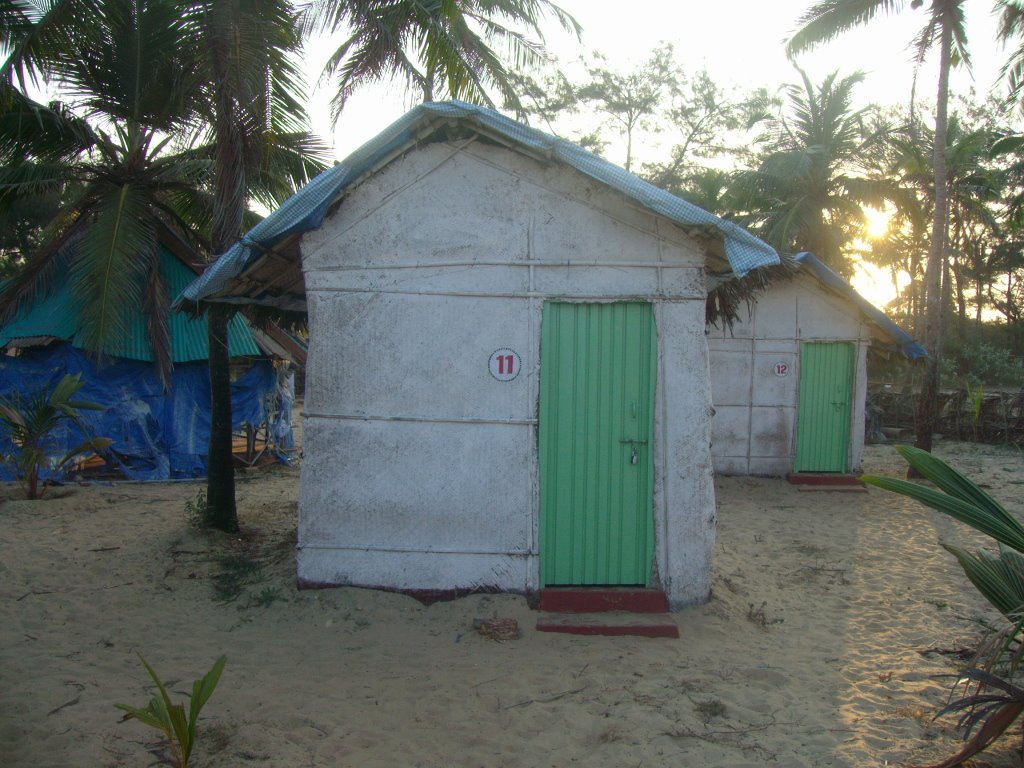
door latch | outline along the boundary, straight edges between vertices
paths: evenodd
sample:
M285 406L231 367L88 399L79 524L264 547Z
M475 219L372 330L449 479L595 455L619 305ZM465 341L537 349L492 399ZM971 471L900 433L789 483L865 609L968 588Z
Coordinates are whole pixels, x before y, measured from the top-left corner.
M638 464L638 446L643 445L647 445L648 440L621 439L620 444L629 444L631 448L630 464L634 465Z

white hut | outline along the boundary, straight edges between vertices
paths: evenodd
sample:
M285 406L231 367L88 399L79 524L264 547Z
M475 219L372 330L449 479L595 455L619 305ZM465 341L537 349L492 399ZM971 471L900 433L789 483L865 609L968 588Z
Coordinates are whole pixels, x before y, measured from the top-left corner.
M456 102L420 106L339 166L321 175L253 231L183 295L184 300L254 301L309 314L310 340L299 513L298 576L305 585L351 584L418 592L455 592L481 589L528 592L555 585L631 585L663 590L674 608L707 598L715 522L710 444L712 411L705 323L706 270L743 272L778 261L773 251L744 231L647 184L587 152L484 109ZM301 276L293 274L301 252Z
M847 283L808 252L796 255L800 270L792 280L775 282L758 298L749 316L729 328L709 328L712 392L715 415L712 422L712 455L716 473L730 475L811 476L825 481L859 473L864 442L868 352L873 344L913 359L927 354L923 348L863 298Z

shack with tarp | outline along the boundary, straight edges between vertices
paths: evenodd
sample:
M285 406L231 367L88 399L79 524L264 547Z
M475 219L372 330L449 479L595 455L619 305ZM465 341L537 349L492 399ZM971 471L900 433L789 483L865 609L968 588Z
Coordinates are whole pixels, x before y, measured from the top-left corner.
M51 388L66 374L80 374L84 385L75 397L102 405L103 411L83 411L81 415L91 436L108 437L114 442L102 457L106 469L136 480L161 480L205 476L210 424L210 395L207 361L207 322L174 312L168 320L172 370L166 385L155 365L141 309L131 314L128 333L109 340L101 350L87 348L82 332L81 314L66 279L58 277L0 329L0 395L14 401ZM280 365L275 369L275 352L283 353L283 347L254 329L238 314L229 325L229 349L232 362L232 413L234 429L242 433L290 426L290 420L280 416ZM160 248L160 274L172 297L196 277L196 272L169 249ZM84 438L75 426L66 425L53 435L48 451L57 458ZM14 480L14 463L0 462L0 479ZM0 455L10 456L14 448L6 435L0 435Z

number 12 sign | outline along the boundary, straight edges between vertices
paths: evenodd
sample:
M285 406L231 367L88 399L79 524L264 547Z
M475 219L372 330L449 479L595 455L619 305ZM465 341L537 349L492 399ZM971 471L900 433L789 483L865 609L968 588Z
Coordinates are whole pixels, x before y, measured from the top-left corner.
M521 360L519 354L510 348L499 348L492 353L489 359L488 364L490 374L496 379L500 381L510 381L514 379L519 375L521 368Z

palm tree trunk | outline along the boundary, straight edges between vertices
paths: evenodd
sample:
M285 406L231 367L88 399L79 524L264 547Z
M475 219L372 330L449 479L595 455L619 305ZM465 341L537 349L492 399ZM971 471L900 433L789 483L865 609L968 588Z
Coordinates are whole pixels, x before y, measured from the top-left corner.
M946 240L948 203L946 149L949 74L951 61L953 19L948 8L944 13L941 33L939 78L936 108L936 123L933 152L935 200L931 239L925 274L925 345L929 353L925 363L925 372L918 404L916 437L915 446L930 452L933 444L933 435L938 416L938 397L939 371L942 354L942 310L943 306L942 275Z
M967 318L966 282L962 270L955 270L954 275L956 279L956 299L958 319L962 327Z
M434 101L434 96L436 73L432 67L428 67L422 84L423 96L423 103L429 103Z
M230 532L239 530L235 498L234 469L232 447L232 419L228 335L227 331L230 318L230 309L223 305L211 305L207 312L209 356L208 360L211 397L211 408L208 458L207 503L204 523L211 527Z
M980 324L982 317L982 313L984 301L984 295L985 283L981 276L980 268L975 280L976 301L975 316L975 321Z
M215 126L216 131L214 212L211 244L214 254L220 256L241 237L245 206L245 174L242 153L242 139L235 109L236 95L230 89L234 80L230 75L233 35L239 12L236 2L220 1L212 5L214 17L210 21L212 66L217 88ZM232 447L232 420L230 390L230 375L227 328L231 313L229 307L215 306L208 310L209 336L209 371L211 391L211 424L208 463L207 507L206 522L212 527L227 531L238 530Z
M1004 315L1008 324L1013 324L1012 298L1013 278L1013 273L1012 269L1007 272L1007 282L1006 297Z

